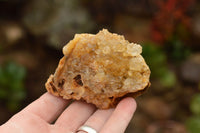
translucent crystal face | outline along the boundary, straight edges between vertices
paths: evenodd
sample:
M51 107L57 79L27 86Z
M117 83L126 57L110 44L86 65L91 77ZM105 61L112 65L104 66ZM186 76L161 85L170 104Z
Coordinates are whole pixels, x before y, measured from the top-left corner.
M142 47L138 44L130 43L121 36L114 34L109 33L107 30L101 30L97 35L85 34L77 34L74 39L67 44L63 49L63 52L65 56L65 61L63 69L61 74L56 74L59 83L63 79L68 81L64 83L63 87L66 92L73 93L77 93L77 95L82 95L84 92L84 88L81 93L80 90L72 89L70 88L74 88L74 82L77 82L77 86L82 87L88 89L96 94L104 94L108 96L118 95L118 93L127 92L134 92L145 88L149 82L150 71L144 60L142 56L140 55L142 51Z
M134 97L139 95L144 92L145 88L149 86L149 81L150 71L143 58L141 55L142 49L140 45L128 42L124 37L119 35L110 33L106 30L101 30L98 34L94 35L90 34L79 34L75 35L74 39L69 42L63 49L64 57L61 59L54 75L51 75L45 85L48 91L49 92L57 96L61 96L65 99L73 99L78 100L82 99L89 103L95 104L98 108L105 109L116 106L119 101L124 95L132 93Z

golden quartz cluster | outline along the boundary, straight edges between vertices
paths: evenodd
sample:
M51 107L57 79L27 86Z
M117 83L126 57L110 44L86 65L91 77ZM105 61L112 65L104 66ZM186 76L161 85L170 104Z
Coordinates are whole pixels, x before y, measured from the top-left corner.
M120 100L122 98L128 95L136 96L141 94L149 85L150 70L146 63L141 55L142 51L142 47L139 45L125 40L123 36L108 32L108 30L104 29L95 35L91 34L76 34L73 40L70 41L63 49L64 57L61 59L54 75L51 75L46 83L46 87L47 91L54 95L64 97L62 98L67 99L84 100L89 103L95 104L98 108L105 109L115 106Z

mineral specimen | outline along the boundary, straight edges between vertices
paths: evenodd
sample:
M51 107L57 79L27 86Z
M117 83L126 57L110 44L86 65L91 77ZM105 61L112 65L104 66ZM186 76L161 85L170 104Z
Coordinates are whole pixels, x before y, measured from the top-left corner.
M142 49L140 45L134 43L130 43L122 36L108 32L106 29L104 29L95 35L91 34L76 34L73 40L70 41L63 49L64 57L60 61L57 69L56 70L55 74L50 76L46 84L46 89L54 95L63 97L65 99L85 100L86 102L95 104L98 108L105 109L113 107L118 103L121 98L125 96L130 95L136 96L143 92L149 85L150 70L146 63L141 55Z

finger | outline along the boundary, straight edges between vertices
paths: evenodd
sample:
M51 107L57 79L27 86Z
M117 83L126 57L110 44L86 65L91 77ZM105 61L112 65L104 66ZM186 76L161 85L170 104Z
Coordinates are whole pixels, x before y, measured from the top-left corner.
M134 111L135 113L136 107L136 103L134 99L129 97L124 99L117 105L117 106L115 110L106 123L103 127L100 133L120 133L124 132L133 115Z
M39 116L39 117L47 122L51 123L51 122L55 121L55 120L61 113L66 107L69 102L68 100L65 100L61 98L54 96L47 92L47 93L44 94L38 99L29 105L23 110L22 109L22 113L30 113Z
M94 129L98 132L100 131L100 130L108 119L114 110L115 109L110 109L106 110L98 110L83 124L86 125ZM84 133L83 131L79 131L79 133Z
M90 104L80 101L76 101L72 103L61 115L57 120L55 124L57 126L66 128L67 127L68 127L67 131L75 132L77 129L78 128L91 116L96 109L94 105Z

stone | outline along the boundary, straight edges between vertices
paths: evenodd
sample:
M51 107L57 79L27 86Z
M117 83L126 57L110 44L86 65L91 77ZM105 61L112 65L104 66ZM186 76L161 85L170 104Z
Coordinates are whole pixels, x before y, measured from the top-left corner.
M25 26L29 31L31 33L36 36L45 36L45 38L47 42L47 44L55 48L60 49L64 46L64 44L72 38L75 33L80 32L88 32L92 30L94 26L94 23L91 18L89 14L85 8L81 6L81 4L79 0L47 0L43 1L39 0L36 0L32 1L27 5L22 19Z
M181 76L183 80L194 83L199 83L200 81L200 53L196 53L196 54L191 55L186 61L185 60L181 66Z
M46 87L49 92L57 96L61 96L65 99L74 99L78 100L82 99L89 103L95 104L98 108L105 109L110 107L114 107L122 97L130 93L135 96L141 94L149 85L150 70L143 58L140 54L142 53L142 49L140 45L134 43L130 43L122 36L108 32L106 29L104 29L95 35L91 34L76 34L73 40L70 41L63 49L64 57L60 61L55 73L55 74L50 76L46 84Z
M10 45L14 45L22 39L24 38L25 34L24 29L17 23L10 21L6 22L0 22L0 45L3 45L3 47L9 47Z

